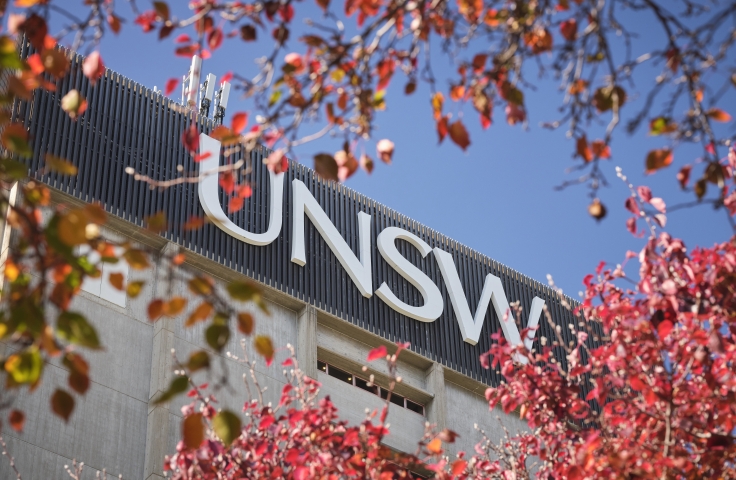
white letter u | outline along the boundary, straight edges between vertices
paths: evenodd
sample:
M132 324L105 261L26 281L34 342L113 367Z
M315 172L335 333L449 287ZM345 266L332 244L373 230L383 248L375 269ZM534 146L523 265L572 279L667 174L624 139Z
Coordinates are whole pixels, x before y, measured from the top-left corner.
M284 173L276 174L269 170L270 203L269 222L266 232L258 234L249 232L234 224L227 216L220 205L218 189L219 185L218 176L221 143L203 133L200 136L200 154L204 157L200 164L200 175L207 174L199 180L198 191L199 200L208 218L224 232L249 244L260 246L268 245L276 239L281 231L283 214L283 203Z

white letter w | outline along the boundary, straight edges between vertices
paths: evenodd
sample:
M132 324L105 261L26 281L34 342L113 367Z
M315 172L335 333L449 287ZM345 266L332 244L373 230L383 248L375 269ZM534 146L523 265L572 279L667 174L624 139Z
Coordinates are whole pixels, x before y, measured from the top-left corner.
M518 345L522 343L521 338L507 299L500 279L492 274L487 275L479 303L474 317L472 316L452 255L438 248L434 248L434 252L447 288L464 341L473 345L478 343L486 312L491 300L506 340L512 345ZM538 297L534 297L529 314L527 327L532 328L538 325L545 301ZM527 349L531 350L535 335L532 333L524 339L523 344Z

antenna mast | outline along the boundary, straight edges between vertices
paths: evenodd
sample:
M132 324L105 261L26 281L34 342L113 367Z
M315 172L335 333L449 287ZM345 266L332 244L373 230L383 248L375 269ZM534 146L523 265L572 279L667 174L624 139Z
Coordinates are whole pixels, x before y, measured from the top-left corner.
M189 71L182 79L182 97L181 104L191 108L197 108L198 93L201 98L199 105L199 115L206 118L210 117L210 108L214 102L213 121L215 125L222 125L224 120L226 108L228 103L230 88L230 83L226 81L221 86L217 92L215 92L216 84L216 76L212 74L208 74L202 85L199 84L201 73L202 58L194 54Z

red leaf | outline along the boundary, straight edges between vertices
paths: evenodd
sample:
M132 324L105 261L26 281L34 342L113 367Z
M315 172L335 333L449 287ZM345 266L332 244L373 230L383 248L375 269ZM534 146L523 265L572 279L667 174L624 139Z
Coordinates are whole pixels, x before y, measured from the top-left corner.
M593 157L593 153L591 149L588 144L586 136L581 136L583 137L578 138L576 144L576 156L580 156L586 163L592 161Z
M94 85L99 78L104 74L105 68L101 58L98 51L94 51L84 60L83 65L83 72L85 76L89 79L91 84Z
M645 394L645 398L647 405L651 406L652 405L657 402L658 398L657 394L652 390L648 390Z
M448 130L449 135L452 141L462 148L465 151L470 144L469 135L465 127L462 122L459 120L449 125Z
M252 189L250 185L246 183L241 185L237 187L237 195L244 199L249 198L252 194Z
M232 130L236 133L241 133L245 128L248 122L248 114L244 112L239 112L234 114L232 120Z
M706 112L706 116L717 122L729 122L732 117L726 112L720 109L716 108L711 108Z
M637 218L635 217L629 217L631 218L627 219L626 224L627 229L632 235L636 235L637 231Z
M230 71L224 75L220 81L221 86L223 83L228 82L233 78L233 73Z
M689 164L681 168L677 175L677 179L679 182L682 189L686 188L689 181L690 173L692 168Z
M186 43L191 42L191 38L186 34L182 33L175 39L175 43Z
M565 21L560 24L560 31L562 35L565 39L569 41L573 41L576 37L577 33L577 24L576 19L572 18Z
M175 49L175 55L189 58L196 54L199 48L198 45L193 43L193 44L186 45L179 47Z
M280 7L278 12L283 21L287 23L293 19L294 15L294 7L289 3Z
M492 122L490 115L491 114L482 114L484 113L480 114L480 119L482 128L485 129L489 128L491 126Z
M439 437L435 437L434 439L427 444L427 450L432 453L435 454L439 454L442 450L441 445L442 447L442 443Z
M109 25L111 30L117 35L120 31L121 27L121 23L119 18L114 15L108 15L107 18L108 25Z
M17 26L18 30L24 33L33 47L38 51L43 50L45 41L48 33L48 27L44 19L35 13L34 13L21 24Z
M25 419L25 415L21 411L17 410L12 410L9 416L9 421L12 428L17 432L21 432L23 429Z
M210 152L205 152L203 153L202 153L195 155L193 159L195 162L199 162L212 156L212 153Z
M473 59L472 64L475 73L479 73L483 71L487 62L488 55L484 54L476 54Z
M219 185L226 193L230 194L234 191L235 185L235 181L233 173L229 171L222 173L219 178Z
M650 199L649 203L656 209L660 212L662 213L666 213L666 205L663 199L659 197L654 197Z
M387 355L387 350L385 346L380 346L376 348L371 350L368 355L367 360L369 362L373 361L380 358L385 358Z
M168 96L172 93L179 83L179 79L175 78L171 78L166 81L164 96Z
M40 55L37 53L28 57L26 61L34 74L38 75L44 72L45 68L41 59Z
M669 335L673 328L673 323L669 320L665 320L661 321L657 328L658 333L661 339L663 339Z
M641 391L645 390L647 386L640 378L636 376L632 376L630 380L630 384L633 389L637 391Z
M585 476L581 468L577 466L573 465L567 472L567 476L563 476L569 480L584 480Z
M650 188L646 186L639 186L641 187L637 187L637 192L641 200L642 201L647 203L651 200L652 196L652 194Z
M526 116L524 109L518 105L510 103L506 106L505 111L507 118L507 122L510 126L520 122L525 122Z
M610 146L606 145L604 141L600 140L596 140L592 142L591 147L593 155L597 158L604 159L609 159L611 156L610 150Z
M196 124L192 123L190 127L185 130L182 135L182 142L185 147L192 153L196 152L199 147L199 133Z
M275 420L273 416L271 415L266 415L261 418L261 420L259 424L259 429L261 430L266 429L273 424Z
M283 150L279 149L272 152L267 159L267 168L275 173L280 173L285 172L288 168L288 161L285 155Z
M221 28L215 28L209 33L208 38L208 45L211 50L215 50L221 46L224 37Z
M229 213L232 213L237 211L241 209L244 203L244 199L242 197L238 196L234 196L229 199L228 209Z
M628 197L625 202L625 206L627 210L628 210L635 215L639 215L640 214L640 210L635 198L631 197Z
M468 462L464 460L460 459L453 461L453 463L451 469L453 475L456 476L462 474L466 467Z
M439 138L439 143L442 143L448 132L448 116L445 116L437 121L437 131Z

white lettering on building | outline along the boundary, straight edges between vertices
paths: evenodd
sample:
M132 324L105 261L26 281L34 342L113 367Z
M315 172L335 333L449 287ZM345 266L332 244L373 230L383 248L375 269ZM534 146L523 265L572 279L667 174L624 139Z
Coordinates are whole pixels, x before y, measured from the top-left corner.
M385 282L376 290L376 295L394 310L411 318L424 322L433 322L442 314L444 307L441 292L429 277L400 254L395 244L397 239L405 240L418 250L424 258L433 251L447 288L463 340L474 346L478 342L487 310L491 302L498 318L505 338L512 345L524 344L527 349L531 349L534 337L533 332L522 341L520 334L500 279L492 274L487 275L475 316L472 314L452 256L439 248L433 249L416 235L397 227L388 227L378 234L377 243L380 254L391 267L418 289L424 300L423 306L411 306L400 300ZM358 212L359 236L359 257L355 254L304 183L296 179L292 181L293 200L291 261L301 266L306 265L304 216L308 217L364 297L369 298L373 295L370 246L371 216L364 212ZM200 154L204 157L200 164L199 199L206 214L215 225L228 234L249 244L260 246L268 245L278 237L282 228L284 174L275 174L269 170L269 223L267 231L262 233L247 232L229 219L219 203L218 178L220 142L202 133L200 139ZM542 298L533 297L527 325L530 329L538 326L544 304Z
M441 316L444 306L441 292L428 276L406 259L397 249L395 243L397 239L405 240L419 251L424 259L432 251L431 247L415 235L403 229L396 227L387 227L378 235L377 244L379 251L386 262L403 277L418 289L424 300L424 305L420 307L411 306L398 299L385 282L376 290L376 295L393 309L411 318L424 322L432 322Z
M371 216L363 212L358 212L359 228L360 260L356 256L303 182L293 179L292 184L293 197L292 248L291 261L301 266L306 265L305 246L305 235L304 216L307 215L354 282L364 297L370 298L373 292L372 288L370 224Z

